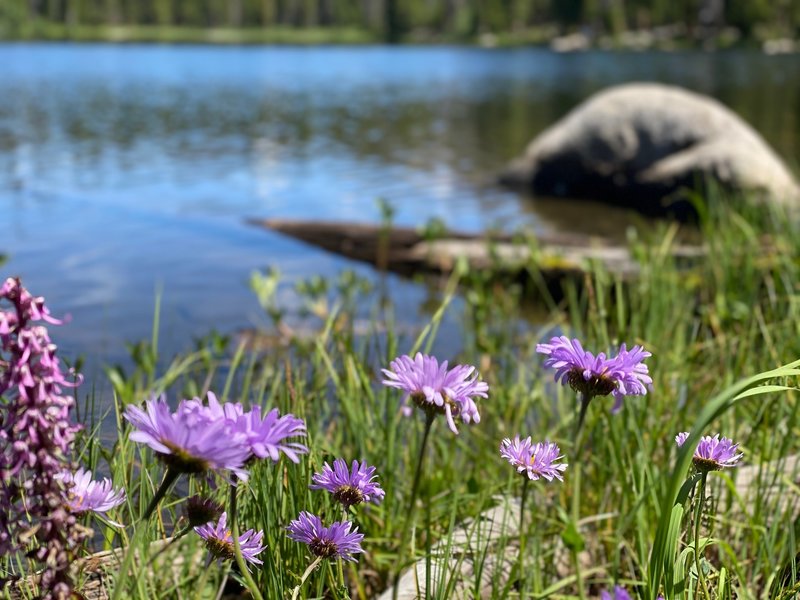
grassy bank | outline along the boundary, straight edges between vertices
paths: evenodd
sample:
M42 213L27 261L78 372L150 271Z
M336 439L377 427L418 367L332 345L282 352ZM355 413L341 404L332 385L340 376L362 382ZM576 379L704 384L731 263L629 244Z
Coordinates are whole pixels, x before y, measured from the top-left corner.
M277 26L273 27L231 28L220 27L208 28L183 26L105 25L100 26L88 25L71 26L62 24L33 22L27 25L9 39L20 41L62 41L85 42L142 43L193 43L231 45L238 44L285 44L308 45L335 44L366 44L380 41L376 35L365 30L353 27L299 28Z
M399 566L427 557L420 570L430 598L451 598L464 562L474 564L463 585L490 598L594 597L617 584L644 598L792 598L798 589L798 473L781 471L789 456L798 452L798 368L775 372L737 388L736 382L800 358L800 242L784 215L726 213L707 216L703 226L709 259L687 271L668 252L676 230L667 226L631 242L644 268L636 282L623 282L596 268L583 282L567 283L561 300L546 295L532 266L530 283L499 286L483 273L463 274L440 293L440 311L413 335L398 334L390 299L376 298L368 330L356 326L356 298L366 298L364 283L347 277L326 289L317 284L305 286L307 305L295 309L315 325L313 336L290 339L285 347L260 352L213 338L161 369L157 335L136 347L136 371L109 370L116 401L106 412L93 405L90 382L79 389L88 426L80 444L79 463L110 474L115 485L127 490L127 502L109 514L122 528L91 521L106 547L139 546L131 577L120 577L118 565L109 568L120 598L213 598L242 578L230 559L208 565L202 540L191 532L156 556L149 544L181 530L186 495L198 492L226 503L229 487L220 479L182 478L153 518L141 519L165 472L152 452L129 439L130 428L120 416L126 405L139 405L152 393L168 392L171 402L213 391L222 399L277 409L306 419L309 451L297 465L288 460L255 462L248 484L238 486L241 525L265 531L264 565L251 567L252 578L264 598L289 598L312 560L306 546L288 539L285 527L305 509L329 522L347 515L366 536L357 563L326 561L310 573L297 597L371 598L390 585ZM441 417L434 421L419 480L416 509L410 517L408 508L423 438L423 414L400 415L401 392L381 386L380 368L400 354L429 351L456 292L465 296L460 355L439 358L476 365L489 387L489 400L479 401L481 423L460 424L455 436ZM591 401L581 435L575 438L578 401L572 389L555 384L535 343L562 332L581 339L587 349L605 351L623 342L646 346L653 383L648 395L626 397L621 413L611 414L611 397ZM569 464L562 482L530 481L521 532L506 522L491 545L473 536L467 549L456 540L457 525L497 505L497 497L519 498L524 480L498 454L501 439L518 434L557 441ZM309 490L312 474L337 457L375 464L385 500L344 511L324 491ZM709 475L703 503L687 485L690 452L678 453L673 437L681 431L723 435L738 441L744 456L741 466ZM270 278L258 277L261 302L280 330L297 315L275 303ZM547 319L534 325L523 320L523 295L549 307ZM751 468L755 483L745 490L735 484L738 469ZM7 572L30 569L26 562L1 559ZM103 416L117 432L103 441L99 435ZM454 559L446 571L433 568L441 555Z
M300 27L280 26L258 27L212 27L133 25L71 25L34 21L21 26L12 34L5 33L6 41L64 41L81 42L203 44L238 45L322 45L327 44L348 45L387 43L379 32L356 27ZM556 35L556 29L552 27L541 27L512 32L504 32L498 35L470 36L450 34L438 34L422 30L404 36L397 41L407 44L479 44L496 46L547 45Z
M0 41L61 41L84 42L248 45L339 45L378 44L387 43L386 36L379 31L352 26L304 27L281 26L209 27L154 25L74 25L32 20L5 31L0 28ZM590 48L639 50L646 49L670 50L698 48L711 49L724 49L734 47L759 47L760 39L742 38L726 30L711 38L698 41L683 34L662 36L650 30L624 31L619 36L603 35L594 39L577 34L564 38L569 49L585 50ZM493 47L548 46L561 35L556 24L551 24L490 33L462 34L450 32L438 32L423 28L405 32L391 42L402 44L460 44Z

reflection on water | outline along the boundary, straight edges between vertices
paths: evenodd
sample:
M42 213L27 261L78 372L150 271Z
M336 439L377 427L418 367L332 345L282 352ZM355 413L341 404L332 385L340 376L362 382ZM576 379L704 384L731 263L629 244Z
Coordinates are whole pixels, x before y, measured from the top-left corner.
M756 53L594 54L559 55L535 49L495 50L447 47L415 48L262 48L11 44L0 46L0 199L5 228L0 250L12 254L4 272L20 273L33 290L47 296L57 313L72 312L74 323L57 334L69 351L117 357L122 341L148 335L155 290L163 289L165 339L179 348L211 326L228 331L258 320L258 308L246 285L250 270L276 264L292 280L352 267L349 262L242 224L246 216L378 220L376 198L383 197L395 205L397 222L416 225L437 216L454 228L477 230L490 225L511 228L524 224L540 230L598 228L614 232L626 216L587 204L568 205L561 201L531 201L491 186L492 175L544 128L592 92L617 82L658 79L715 95L751 122L792 163L800 150L800 83L797 56L766 57ZM412 283L391 279L390 290L406 309L401 318L414 321L426 292Z

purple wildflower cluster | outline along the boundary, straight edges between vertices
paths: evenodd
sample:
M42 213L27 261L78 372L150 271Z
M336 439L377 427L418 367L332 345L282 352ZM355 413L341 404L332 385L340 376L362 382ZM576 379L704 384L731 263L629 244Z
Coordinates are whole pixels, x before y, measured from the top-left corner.
M130 439L148 445L173 473L201 474L209 471L222 472L229 471L245 482L248 477L247 464L256 459L269 459L276 463L282 454L295 463L299 462L299 455L307 453L309 448L298 442L287 439L306 436L305 422L291 414L281 416L276 408L263 415L259 406L246 411L240 403L220 403L214 393L208 392L206 404L198 398L181 401L175 411L171 411L164 397L152 398L145 403L145 410L132 406L126 409L124 417L137 429L130 434ZM211 555L221 560L235 558L235 547L231 532L227 526L227 515L214 500L193 495L187 502L186 518L197 534L203 538ZM250 529L238 537L243 559L253 564L263 564L256 556L263 551L263 532Z
M309 451L303 444L284 441L290 437L302 437L306 434L304 421L290 414L280 416L276 408L262 417L260 406L246 412L240 403L220 403L214 394L209 392L207 405L198 398L181 401L175 411L171 411L164 396L146 401L144 410L134 406L128 406L123 416L136 428L129 438L148 445L168 467L180 473L197 474L209 471L231 471L242 481L249 477L244 465L253 458L269 458L276 462L282 453L295 463L299 461L298 455Z
M744 454L737 453L738 445L728 438L717 435L711 436L703 436L694 452L692 461L695 468L698 472L718 471L726 468L735 467ZM682 447L689 436L689 431L677 434L675 440L678 447Z
M269 459L276 463L283 454L292 462L299 463L299 455L308 453L308 448L299 442L287 440L306 436L305 422L291 414L281 416L276 408L263 415L259 406L246 411L240 403L220 402L214 393L208 392L206 404L198 398L181 401L175 411L171 411L164 397L149 399L145 405L146 411L130 405L123 415L136 429L130 436L132 440L147 444L168 467L176 473L198 474L213 471L221 472L230 471L244 482L249 477L245 466L256 459ZM234 540L227 524L227 515L216 501L199 496L187 499L186 518L197 534L204 539L210 554L220 560L235 559ZM257 556L266 548L261 544L264 532L251 529L238 537L243 559L259 566L262 562Z
M329 527L324 527L320 518L304 510L295 521L294 519L287 528L289 538L295 541L306 544L313 555L320 558L340 558L346 561L355 562L354 554L363 552L361 545L364 535L358 532L358 528L352 529L352 524L348 521L332 523Z
M444 414L449 427L453 433L458 434L454 418L459 418L465 423L480 422L480 416L475 398L488 398L488 384L479 380L475 367L468 365L457 365L449 370L447 360L440 364L435 357L417 353L413 359L407 355L400 356L390 363L390 369L382 369L386 378L382 383L387 386L399 389L405 392L404 403L407 405L409 400L429 415ZM412 408L405 405L403 411L406 416L410 416Z
M76 384L66 380L43 322L56 324L41 299L32 297L16 279L8 279L0 288L0 300L11 307L0 313L0 508L0 555L24 549L45 566L41 581L43 598L69 598L73 591L67 570L88 531L78 525L75 516L89 512L103 515L126 501L125 491L114 488L110 479L93 480L91 470L70 468L69 457L77 427L68 420L74 400L61 391ZM199 398L181 400L173 411L163 395L146 400L143 408L128 405L123 416L134 427L129 439L147 445L167 467L164 492L179 474L233 473L241 482L248 479L248 466L259 458L278 462L283 455L296 464L310 450L297 440L306 436L305 421L291 414L281 416L276 408L264 414L259 406L247 410L239 403L221 402L210 391L205 402ZM411 403L427 414L429 427L436 415L443 414L451 431L458 435L456 421L480 423L477 399L488 398L488 388L472 365L449 366L433 357L419 353L397 357L384 372L383 385L404 391L404 414L411 414ZM645 395L652 382L644 360L652 355L637 345L630 350L623 344L615 356L587 352L578 340L561 336L536 346L537 352L547 355L544 365L555 369L555 380L581 394L585 404L595 396L614 395L618 410L625 395ZM194 495L186 501L185 519L216 560L235 559L237 543L246 562L261 566L264 532L250 529L234 539L223 506L208 498ZM317 561L307 570L309 574L322 558L356 562L364 536L350 520L336 521L325 527L321 518L305 510L285 528L289 539L305 544ZM365 461L336 459L313 475L310 489L327 491L346 511L362 503L380 504L386 495L377 480L377 469ZM557 444L549 441L537 442L518 436L501 440L500 454L527 480L561 481L568 466ZM736 466L742 457L737 444L719 435L702 437L692 457L696 471L704 473ZM617 585L612 592L601 591L601 600L631 600L628 591ZM684 445L689 435L686 431L675 436L678 446ZM236 489L232 481L231 514L235 513ZM155 496L153 506L164 496ZM250 569L241 569L246 579Z
M68 381L46 327L39 323L61 324L50 315L42 297L33 297L16 278L8 278L0 287L0 302L10 307L0 310L0 438L0 554L5 555L25 545L29 556L45 565L40 581L43 598L67 598L72 592L68 569L76 550L88 534L62 500L62 487L59 477L68 466L74 437L78 427L70 421L70 411L74 404L74 398L64 393L64 388L76 387L77 383Z
M355 562L354 554L362 553L361 541L364 537L350 521L335 522L326 528L319 517L303 510L297 520L292 521L287 528L289 539L306 544L313 555L319 559L338 559ZM328 491L345 509L364 502L380 503L386 494L376 481L376 467L354 460L349 468L345 459L335 459L332 468L328 463L324 463L322 471L313 475L311 489Z
M583 348L579 340L562 336L552 338L549 343L537 344L536 351L547 356L544 365L556 369L555 379L563 385L567 385L587 399L597 396L613 395L616 402L611 412L617 412L621 408L624 395L647 395L647 386L652 384L648 368L642 361L652 355L640 346L635 346L630 350L622 343L616 356L608 357L602 352L596 356Z
M506 438L501 442L500 453L520 473L532 480L543 478L550 482L554 479L563 481L562 473L566 470L568 464L555 462L563 457L557 444L547 441L533 444L530 436L522 440L518 434L514 439Z
M448 370L448 361L439 363L437 358L417 353L413 359L405 354L390 363L391 369L382 369L386 378L382 384L405 391L405 403L410 400L429 415L441 413L445 414L450 429L457 434L454 417L461 417L464 422L479 422L480 418L474 397L488 398L488 384L479 380L474 365L460 365ZM512 441L509 437L502 441L500 448L501 456L510 462L517 470L532 480L543 478L549 481L556 479L563 481L562 474L568 465L556 462L562 458L558 445L550 442L533 443L531 437L522 440L518 435ZM346 474L346 465L342 464L340 477ZM411 408L405 405L404 413L409 415Z

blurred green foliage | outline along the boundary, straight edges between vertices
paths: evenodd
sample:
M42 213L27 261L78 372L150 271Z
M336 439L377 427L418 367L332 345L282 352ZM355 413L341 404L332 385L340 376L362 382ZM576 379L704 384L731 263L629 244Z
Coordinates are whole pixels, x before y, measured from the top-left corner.
M470 41L488 33L499 37L499 43L544 41L551 36L582 28L594 34L619 34L625 30L680 25L683 37L704 39L717 34L727 26L738 28L745 38L795 36L800 25L800 0L752 0L728 2L721 0L374 0L162 0L3 0L0 4L0 38L48 38L83 39L239 42L278 42L297 41L301 43L391 41ZM231 30L226 34L206 35L209 29ZM293 39L287 31L299 34Z

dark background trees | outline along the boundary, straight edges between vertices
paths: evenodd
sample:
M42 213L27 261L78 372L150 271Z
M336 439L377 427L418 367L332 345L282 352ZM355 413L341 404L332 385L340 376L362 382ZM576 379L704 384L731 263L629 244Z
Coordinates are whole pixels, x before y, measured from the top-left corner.
M0 0L0 35L7 38L35 36L35 31L49 25L70 26L151 26L197 28L253 28L276 27L303 28L352 28L370 33L374 38L389 41L423 39L466 40L482 34L499 34L548 27L555 34L579 30L593 34L617 34L625 30L680 24L688 37L697 37L694 32L711 28L736 27L745 39L761 34L794 37L800 25L800 0Z

